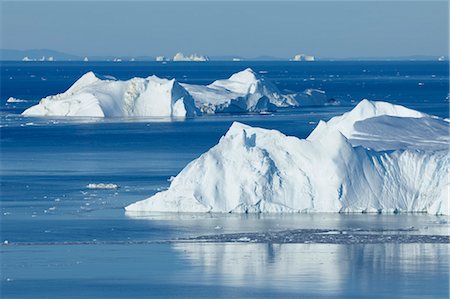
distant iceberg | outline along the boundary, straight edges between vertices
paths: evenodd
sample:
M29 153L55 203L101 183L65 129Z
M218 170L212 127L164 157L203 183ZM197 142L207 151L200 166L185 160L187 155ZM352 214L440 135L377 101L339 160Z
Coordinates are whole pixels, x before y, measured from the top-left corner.
M307 139L286 136L278 131L256 128L235 122L218 144L189 164L174 178L168 190L156 194L148 199L126 206L127 212L228 212L245 213L278 212L420 212L432 214L449 214L449 150L448 121L400 106L384 102L372 102L364 99L351 111L326 122L321 121Z
M311 55L299 54L295 55L292 59L292 61L315 61L315 57Z
M65 92L57 95L44 98L38 104L26 110L22 114L28 116L73 116L96 117L191 117L200 113L194 104L194 100L186 90L175 80L162 79L155 76L144 78L135 78L125 81L111 80L110 77L102 79L90 71L84 75Z
M173 61L209 61L209 59L207 56L197 55L198 54L187 55L187 56L180 52L173 57Z
M135 78L125 81L120 81L110 76L97 76L91 72L86 73L65 92L57 95L47 97L41 100L39 104L25 110L22 114L28 116L62 116L109 117L190 117L206 113L240 113L274 111L278 108L283 107L325 105L330 103L324 91L313 89L308 89L303 92L283 95L271 81L249 69L234 74L227 79L217 80L207 86L180 83L174 79L168 80L152 76L145 78Z

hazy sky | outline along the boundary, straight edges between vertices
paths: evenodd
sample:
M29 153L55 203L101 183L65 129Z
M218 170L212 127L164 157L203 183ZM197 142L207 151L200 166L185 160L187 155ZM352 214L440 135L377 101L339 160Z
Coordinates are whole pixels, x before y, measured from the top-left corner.
M447 55L449 38L448 19L449 12L448 1L405 1L292 1L288 2L272 1L208 1L167 1L163 2L151 1L78 2L62 1L1 1L1 47L11 49L51 49L79 55L172 55L178 51L216 56L221 55L239 55L247 57L266 55L282 57L290 57L297 53L305 53L319 56L340 58L372 56Z

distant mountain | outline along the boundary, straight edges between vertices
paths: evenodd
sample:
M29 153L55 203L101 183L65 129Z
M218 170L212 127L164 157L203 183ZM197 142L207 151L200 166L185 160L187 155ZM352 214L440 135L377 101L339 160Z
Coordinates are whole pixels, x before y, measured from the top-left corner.
M85 60L85 57L90 61L129 61L133 60L140 61L153 61L156 59L151 56L138 56L134 57L130 56L111 56L113 55L103 56L80 56L52 50L46 49L18 50L7 49L0 49L0 60L19 61L23 60L34 61L40 61L38 60L49 61L53 60L56 61L80 61Z
M323 57L318 59L318 60L325 61L406 61L410 60L425 61L434 61L439 60L444 61L448 61L449 57L447 56L442 56L420 55L411 55L409 56L397 56L375 57L359 57L339 58L335 58Z
M47 61L51 56L55 60L82 60L83 57L78 56L57 51L46 49L19 50L5 49L0 49L0 60L13 60L18 61L22 60L26 57L31 60L41 60L44 56Z
M81 56L48 49L17 50L9 49L0 49L0 60L18 61L25 60L35 61L42 60L48 61L52 60L59 61L83 61L86 57L88 61L154 61L157 59L153 56L114 56L110 55L98 56ZM419 60L417 61L439 60L448 61L450 57L446 56L414 55L413 56L391 57L355 57L343 58L321 57L314 57L320 61L396 61ZM234 55L227 55L225 56L209 56L210 60L215 61L282 61L289 61L291 57L282 58L282 57L267 56L249 57L251 58Z

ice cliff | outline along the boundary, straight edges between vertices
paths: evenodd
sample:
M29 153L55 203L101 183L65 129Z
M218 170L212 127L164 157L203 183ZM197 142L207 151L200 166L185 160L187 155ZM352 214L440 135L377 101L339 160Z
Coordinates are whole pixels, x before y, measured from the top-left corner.
M76 116L99 117L139 117L143 116L156 117L179 117L194 116L201 112L195 106L193 98L177 81L164 79L153 76L145 78L135 78L125 81L106 79L101 79L92 72L88 72L77 81L64 93L44 98L36 105L24 111L22 115L31 116Z
M160 192L149 198L125 207L128 212L231 212L244 213L273 212L424 212L432 214L449 214L449 125L447 121L393 104L363 100L351 111L326 122L321 122L306 140L287 136L278 131L252 127L235 122L218 144L189 164L173 180L168 190Z

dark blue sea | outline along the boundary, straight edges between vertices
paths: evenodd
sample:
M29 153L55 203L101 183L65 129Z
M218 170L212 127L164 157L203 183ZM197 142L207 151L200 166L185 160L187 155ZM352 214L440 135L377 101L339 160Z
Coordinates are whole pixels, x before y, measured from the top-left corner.
M209 62L205 63L109 62L1 62L0 69L0 206L0 254L0 298L449 298L450 246L448 242L423 241L413 236L426 235L431 239L449 235L449 217L412 214L389 215L341 214L256 215L170 214L127 215L122 207L138 200L144 199L168 187L170 177L175 175L188 163L217 143L233 121L279 130L286 134L304 138L313 130L319 120L325 120L349 110L361 99L384 100L445 118L449 117L449 62L404 61L370 62ZM206 84L249 67L273 81L281 91L301 91L307 88L319 88L342 104L336 106L284 109L269 115L250 114L205 116L184 120L158 119L32 118L19 115L23 110L37 103L42 97L63 92L88 70L122 79L155 75L188 83ZM298 230L305 234L332 230L351 235L358 241L358 231L382 237L383 242L361 241L337 242L332 238L323 243L315 234L310 243L265 243L184 241L180 239L216 234L281 231ZM89 183L115 183L121 188L103 190L85 188ZM406 241L388 241L392 235L414 235ZM6 103L10 96L28 101L18 103Z

